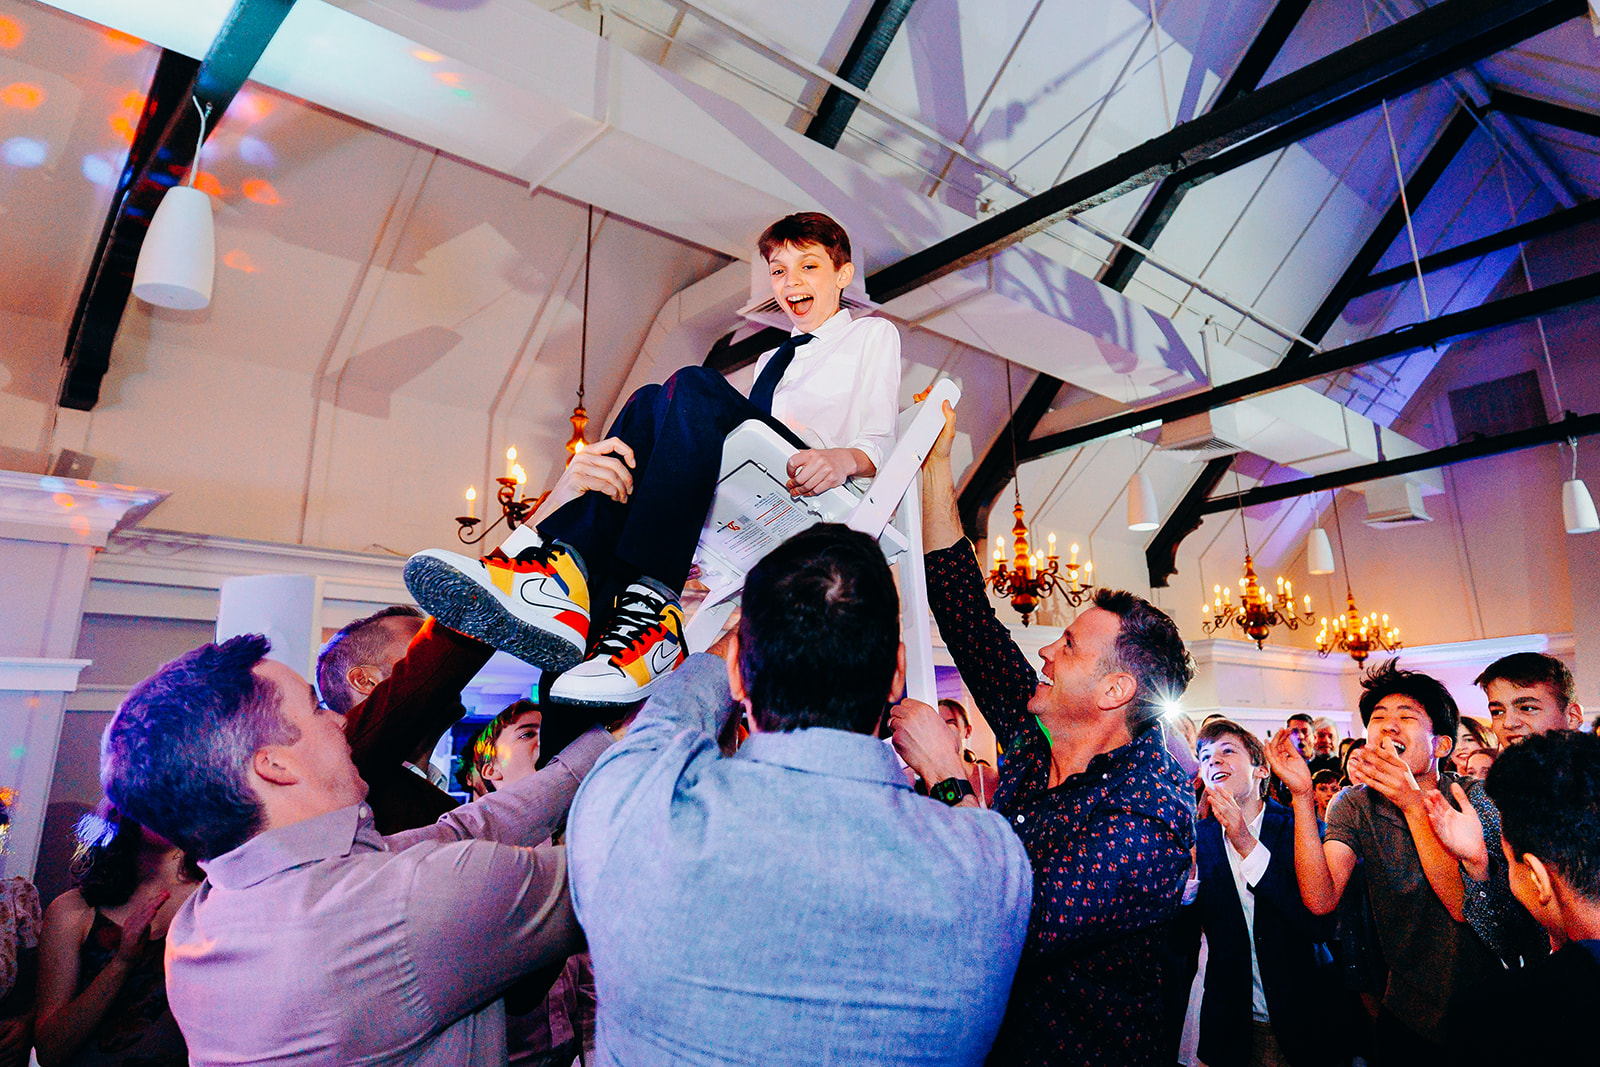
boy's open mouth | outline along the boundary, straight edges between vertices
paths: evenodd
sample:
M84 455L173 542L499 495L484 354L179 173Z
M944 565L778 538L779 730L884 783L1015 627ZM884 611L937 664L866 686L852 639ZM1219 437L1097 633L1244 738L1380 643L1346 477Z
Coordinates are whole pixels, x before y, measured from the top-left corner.
M808 313L815 299L809 295L797 295L784 298L791 313L798 317L804 317Z

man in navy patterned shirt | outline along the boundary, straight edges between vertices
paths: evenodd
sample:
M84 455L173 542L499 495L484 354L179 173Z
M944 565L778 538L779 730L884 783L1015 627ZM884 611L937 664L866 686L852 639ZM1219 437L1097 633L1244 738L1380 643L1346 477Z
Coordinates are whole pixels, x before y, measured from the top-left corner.
M1167 922L1175 915L1192 856L1194 804L1186 776L1164 748L1157 723L1162 706L1177 699L1193 677L1193 666L1171 619L1132 593L1101 591L1057 641L1043 649L1043 681L994 615L973 550L959 528L949 456L954 433L953 411L946 405L946 429L930 453L923 472L924 532L929 595L937 623L959 671L1006 751L993 807L1010 821L1034 864L1034 887L1028 935L1006 1016L988 1062L997 1065L1141 1065L1159 1062L1161 1028L1159 951ZM900 721L900 729L917 730L918 723Z

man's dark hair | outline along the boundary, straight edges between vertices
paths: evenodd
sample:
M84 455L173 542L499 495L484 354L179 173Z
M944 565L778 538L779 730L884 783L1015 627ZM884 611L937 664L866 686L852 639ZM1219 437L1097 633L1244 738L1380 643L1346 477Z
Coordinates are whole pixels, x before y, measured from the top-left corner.
M1591 901L1600 901L1600 736L1563 730L1530 737L1499 756L1489 771L1484 787L1500 811L1503 836L1516 855L1533 854L1558 873L1575 891Z
M1263 743L1254 733L1235 721L1224 718L1209 721L1198 734L1195 745L1196 756L1202 746L1216 742L1222 736L1232 737L1244 747L1253 766L1262 767L1267 765L1265 749Z
M424 620L427 616L417 608L407 605L398 605L385 608L376 613L349 623L335 634L319 653L316 668L317 689L322 700L330 709L345 715L358 701L347 680L348 671L353 667L371 662L389 639L384 621L394 618Z
M1448 737L1453 745L1457 736L1460 718L1458 706L1446 687L1434 677L1418 672L1399 669L1397 659L1391 659L1367 672L1361 681L1362 693L1358 704L1363 725L1368 723L1377 703L1390 695L1404 695L1417 702L1429 716L1432 734Z
M758 239L758 249L763 259L770 261L774 251L784 246L798 247L809 244L819 245L826 250L836 272L851 260L851 248L848 236L842 227L828 215L817 212L802 212L786 216L769 226Z
M1312 779L1313 787L1325 783L1338 784L1340 779L1338 774L1332 770L1327 768L1322 768L1313 773Z
M122 811L199 860L209 860L242 844L262 829L264 809L249 784L248 767L256 751L266 745L295 743L301 731L281 715L278 687L253 672L271 646L263 635L240 635L220 644L206 644L168 663L132 690L103 732L101 752L101 780L107 797Z
M1308 727L1314 727L1314 722L1313 718L1310 714L1304 713L1295 713L1287 717L1286 724L1292 724L1296 722L1305 722Z
M797 534L764 557L748 574L742 595L738 664L756 724L764 732L780 732L819 726L867 734L873 730L887 701L897 665L899 641L899 600L887 562L875 539L839 524L819 524Z
M1491 681L1504 680L1519 688L1530 688L1541 683L1550 687L1564 709L1573 702L1575 685L1571 672L1561 660L1546 654L1534 652L1522 652L1508 655L1493 662L1474 680L1474 685L1484 689Z
M494 783L483 777L483 771L495 757L498 739L515 720L530 712L542 712L541 706L538 702L528 699L519 699L503 709L478 732L464 749L456 779L463 789L470 790L469 777L475 771L488 791L495 791Z
M1195 667L1175 624L1165 613L1131 592L1101 588L1094 595L1094 605L1119 617L1120 624L1111 659L1098 665L1101 675L1119 670L1131 674L1137 682L1137 690L1128 715L1129 730L1136 735L1158 722L1164 709L1179 699L1195 676Z

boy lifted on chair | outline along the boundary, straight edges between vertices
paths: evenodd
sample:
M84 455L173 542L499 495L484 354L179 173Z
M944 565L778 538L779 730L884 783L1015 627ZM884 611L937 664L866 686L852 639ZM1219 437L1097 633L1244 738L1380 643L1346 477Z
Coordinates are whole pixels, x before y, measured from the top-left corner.
M641 387L625 402L604 440L583 450L558 482L541 511L481 561L438 549L413 555L405 570L406 583L421 607L452 629L495 645L547 671L565 672L551 685L551 698L581 705L627 704L639 700L686 656L680 597L718 480L724 436L751 418L769 424L798 449L787 464L788 488L795 496L812 496L856 478L872 477L892 447L896 427L900 374L899 334L884 318L853 319L840 300L855 273L847 234L831 217L809 211L784 217L762 233L757 246L770 271L773 295L793 325L790 339L758 360L750 396L741 395L721 373L702 367L684 367L661 384ZM601 625L591 634L591 610Z

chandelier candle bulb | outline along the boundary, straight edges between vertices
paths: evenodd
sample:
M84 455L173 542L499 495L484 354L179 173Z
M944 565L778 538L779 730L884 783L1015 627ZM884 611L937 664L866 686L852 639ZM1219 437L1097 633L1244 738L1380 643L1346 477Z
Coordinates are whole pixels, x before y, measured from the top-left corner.
M513 464L511 476L515 483L519 485L526 483L526 473L523 467L519 464Z
M468 504L468 518L476 518L476 491L475 487L469 487L465 495L466 500Z
M508 447L506 454L506 460L507 464L506 473L506 477L515 479L517 452L516 447Z

